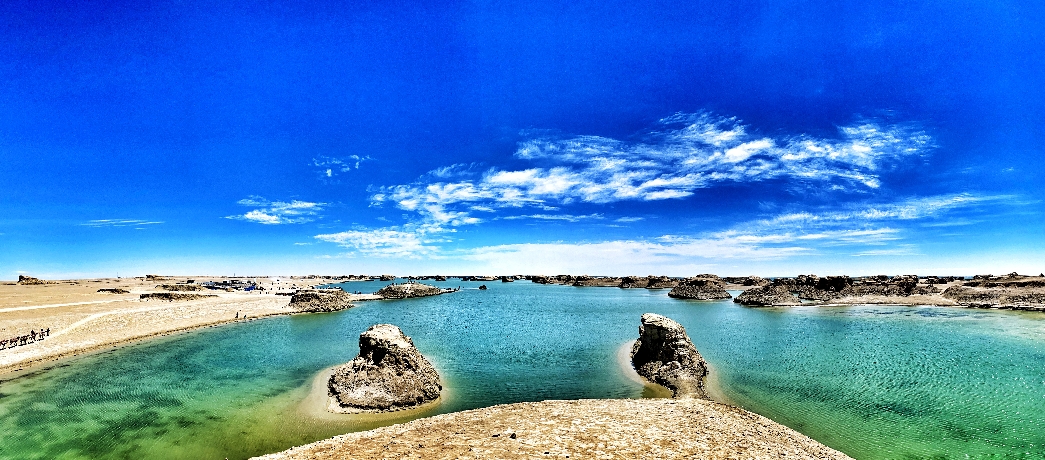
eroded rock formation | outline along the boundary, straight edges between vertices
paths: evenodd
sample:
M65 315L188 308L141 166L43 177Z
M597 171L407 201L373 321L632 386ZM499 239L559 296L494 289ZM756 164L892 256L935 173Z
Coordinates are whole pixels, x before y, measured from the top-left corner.
M128 294L131 292L121 288L103 288L96 291L100 293L121 294Z
M714 278L689 278L678 283L678 285L671 290L668 295L674 298L701 300L711 300L728 299L733 297L724 289L725 285L720 279Z
M669 388L676 398L689 397L708 399L704 385L704 379L707 374L707 365L680 324L662 315L647 313L642 315L639 330L639 338L633 346L631 357L633 366L639 374L650 381Z
M51 282L45 281L31 276L19 275L17 283L19 285L39 285L54 284Z
M291 299L289 306L303 312L329 312L342 310L355 307L350 301L350 296L341 289L325 289L321 290L299 290L295 292Z
M748 306L775 306L800 305L801 301L794 295L784 285L771 285L752 288L737 296L733 302Z
M375 294L379 295L386 299L399 299L430 296L442 294L444 290L434 286L413 282L409 282L398 284L391 284L379 290Z
M396 326L389 324L380 324L369 327L359 338L359 355L350 362L336 368L328 381L328 393L331 398L330 409L337 412L380 412L406 409L437 399L442 389L438 373L428 360L415 348L413 342Z

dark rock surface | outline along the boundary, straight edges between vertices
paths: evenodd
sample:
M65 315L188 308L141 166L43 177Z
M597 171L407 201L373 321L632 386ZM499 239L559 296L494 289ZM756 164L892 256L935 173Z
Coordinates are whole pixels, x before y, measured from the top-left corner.
M100 293L123 294L128 294L131 292L121 288L103 288L96 291Z
M328 395L332 398L330 409L339 412L380 412L406 409L437 399L442 389L439 376L435 368L414 346L413 342L396 326L389 324L380 324L369 327L359 338L359 355L351 361L336 368L328 381Z
M444 290L434 286L413 282L408 282L399 284L391 284L379 290L375 294L379 295L386 299L399 299L421 297L443 294Z
M638 339L633 346L631 357L633 366L640 375L652 382L670 388L675 398L686 397L710 399L705 391L704 380L707 374L707 365L680 324L659 314L647 313L642 315Z
M669 297L686 299L703 300L711 300L728 299L733 297L725 290L725 285L720 279L714 278L690 278L680 282L668 294Z
M801 301L794 295L790 291L786 286L780 285L770 285L768 286L756 287L748 290L735 298L734 302L749 306L776 306L800 305Z
M299 290L295 292L291 299L289 306L303 312L329 312L347 309L355 306L350 301L350 297L347 293L340 289L324 289L322 290Z

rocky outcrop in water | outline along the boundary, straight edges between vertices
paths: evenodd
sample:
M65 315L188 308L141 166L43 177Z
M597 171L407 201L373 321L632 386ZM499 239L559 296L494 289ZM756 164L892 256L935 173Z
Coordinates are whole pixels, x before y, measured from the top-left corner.
M689 278L678 283L678 285L669 292L668 296L675 298L701 300L713 300L728 299L733 297L724 289L725 285L720 279L704 278Z
M294 293L289 304L290 307L296 309L301 312L330 312L353 308L355 305L350 302L350 297L347 293L340 289L325 289L321 290L299 290Z
M438 373L428 360L415 348L413 342L396 326L389 324L379 324L370 327L359 336L359 355L350 362L336 368L328 381L328 393L331 398L330 409L337 412L380 412L406 409L437 399L442 389Z
M692 397L708 399L704 386L704 379L707 374L707 365L680 324L659 314L647 313L642 315L638 339L633 346L631 357L633 366L639 374L650 381L669 388L675 397Z
M408 283L394 284L389 285L374 293L386 299L400 299L422 297L442 294L446 291L437 287L429 285L413 282L406 282Z
M739 295L733 301L746 306L777 306L800 305L801 301L794 295L784 285L769 285L750 289Z
M396 277L393 275L380 275L379 280L382 281L394 281Z

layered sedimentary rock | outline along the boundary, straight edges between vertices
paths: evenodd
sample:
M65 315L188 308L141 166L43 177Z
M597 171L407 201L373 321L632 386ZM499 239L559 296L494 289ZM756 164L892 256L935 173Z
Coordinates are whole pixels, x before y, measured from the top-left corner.
M726 277L722 279L727 283L745 286L762 286L767 285L771 283L771 281L757 276L748 276L746 277Z
M369 327L359 338L359 355L350 362L336 368L328 382L328 393L331 398L330 409L337 412L380 412L406 409L437 399L442 389L438 373L428 360L415 348L413 342L396 326L389 324L380 324Z
M680 324L659 314L647 313L642 315L638 339L633 346L631 357L633 366L639 374L650 381L669 388L675 397L692 397L708 399L704 386L704 379L707 374L707 365Z
M350 297L347 293L340 289L325 289L323 290L299 290L295 292L291 299L289 306L303 312L329 312L347 309L355 306L350 301Z
M414 282L406 282L408 283L394 284L389 285L374 293L386 299L398 299L422 297L442 294L444 291L438 287Z
M668 293L669 296L675 298L702 300L711 300L728 299L733 297L724 289L725 285L720 279L704 278L691 278L682 281Z
M96 291L100 293L123 294L128 294L131 292L121 288L103 288Z
M800 305L801 301L794 295L784 285L771 285L752 288L746 291L735 298L734 302L749 306L777 306Z

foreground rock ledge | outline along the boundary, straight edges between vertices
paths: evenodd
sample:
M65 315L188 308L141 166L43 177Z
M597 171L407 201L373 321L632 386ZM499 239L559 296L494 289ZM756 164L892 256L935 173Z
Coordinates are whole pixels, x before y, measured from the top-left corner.
M437 371L414 346L411 339L402 333L398 327L390 324L379 324L370 327L359 336L360 354L347 364L337 367L328 381L328 393L331 398L330 410L343 413L366 412L386 412L411 408L437 399L442 389Z
M647 313L642 315L638 339L633 346L631 357L632 363L638 374L652 382L669 388L677 399L688 397L709 399L704 387L704 379L707 374L707 365L680 324L669 318L657 314Z
M468 459L483 458L506 459L555 458L648 458L666 459L689 458L711 459L732 458L755 459L844 459L848 457L767 418L730 406L697 399L643 399L639 400L597 400L551 401L512 404L441 415L368 431L343 435L258 458L271 459L370 459L383 458Z

